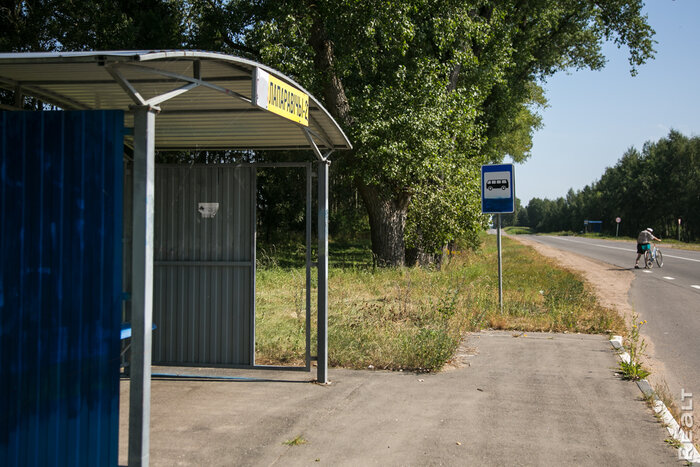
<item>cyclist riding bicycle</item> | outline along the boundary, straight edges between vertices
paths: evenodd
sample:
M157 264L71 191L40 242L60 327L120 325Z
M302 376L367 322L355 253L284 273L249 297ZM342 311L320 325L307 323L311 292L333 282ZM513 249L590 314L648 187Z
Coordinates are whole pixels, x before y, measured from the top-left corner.
M651 250L650 242L654 240L661 242L661 240L653 235L653 228L646 228L648 229L642 230L638 236L637 243L637 256L635 262L635 268L639 269L639 260L646 250Z

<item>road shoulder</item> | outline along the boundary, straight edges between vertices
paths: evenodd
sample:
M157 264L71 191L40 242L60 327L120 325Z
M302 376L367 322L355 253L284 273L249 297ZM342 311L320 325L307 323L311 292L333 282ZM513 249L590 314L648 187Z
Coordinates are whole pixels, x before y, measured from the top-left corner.
M635 277L634 273L630 270L595 260L573 253L557 249L543 244L522 236L509 236L508 238L531 247L544 256L554 259L560 265L565 268L582 274L587 282L593 289L601 305L611 309L617 310L626 323L631 322L634 311L629 301L628 296L632 281Z

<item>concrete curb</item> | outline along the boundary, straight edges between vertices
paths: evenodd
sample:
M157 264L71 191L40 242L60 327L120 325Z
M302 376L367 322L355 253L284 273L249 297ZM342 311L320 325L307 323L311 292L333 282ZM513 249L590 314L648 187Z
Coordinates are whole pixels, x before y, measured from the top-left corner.
M654 411L660 417L670 436L680 444L677 450L679 459L684 460L693 465L700 464L700 454L692 442L687 433L683 430L665 405L660 399L646 379L637 381L637 385L644 396L653 400L652 405ZM630 362L630 355L622 349L622 336L614 336L609 340L614 349L618 351L620 359L628 363Z

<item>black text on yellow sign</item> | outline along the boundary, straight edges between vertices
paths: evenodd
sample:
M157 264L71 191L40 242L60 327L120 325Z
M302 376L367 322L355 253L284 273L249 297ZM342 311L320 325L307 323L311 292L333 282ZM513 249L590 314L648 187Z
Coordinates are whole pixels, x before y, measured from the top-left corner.
M252 91L252 103L261 108L302 125L308 126L309 120L309 96L305 93L291 85L271 75L266 71L260 68L255 68L254 73Z
M308 127L309 99L308 95L272 76L269 76L269 81L267 97L267 110Z

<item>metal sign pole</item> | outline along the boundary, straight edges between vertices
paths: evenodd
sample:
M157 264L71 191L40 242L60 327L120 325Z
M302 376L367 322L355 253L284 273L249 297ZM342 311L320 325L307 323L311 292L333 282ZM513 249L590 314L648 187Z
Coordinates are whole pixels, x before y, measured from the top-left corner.
M503 298L502 275L502 259L501 236L501 215L499 212L497 215L497 238L498 260L498 272L499 294L499 299L500 311L503 315Z
M497 164L495 165L482 165L481 172L482 213L496 215L497 231L498 268L499 305L501 314L503 314L503 303L502 252L501 213L514 213L516 201L515 194L515 184L513 164Z

